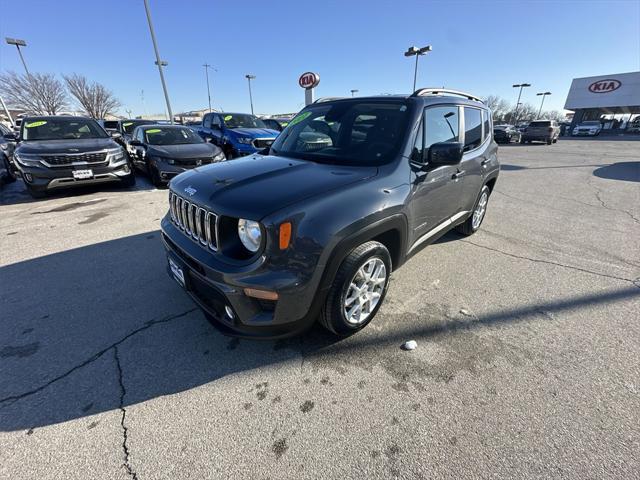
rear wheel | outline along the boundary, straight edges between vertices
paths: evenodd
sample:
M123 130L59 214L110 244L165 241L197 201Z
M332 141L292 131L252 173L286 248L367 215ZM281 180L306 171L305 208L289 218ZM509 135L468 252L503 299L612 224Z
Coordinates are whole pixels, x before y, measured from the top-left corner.
M387 291L392 266L389 252L383 244L375 241L369 241L359 246L349 253L340 266L321 312L320 321L323 326L333 333L342 336L346 336L356 332L363 328L374 318L382 303Z
M457 226L456 230L460 233L467 236L474 234L480 227L485 216L491 189L485 184L482 188L475 205L473 213L465 222Z

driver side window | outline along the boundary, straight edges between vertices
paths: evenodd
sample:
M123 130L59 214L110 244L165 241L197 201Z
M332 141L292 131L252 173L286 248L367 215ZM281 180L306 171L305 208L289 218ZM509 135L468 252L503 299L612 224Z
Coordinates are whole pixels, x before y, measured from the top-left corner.
M220 128L222 127L222 123L221 119L219 115L212 115L211 118L212 119L211 123L211 127L213 128L215 127Z
M204 128L211 128L211 120L212 116L211 114L207 114L204 116L203 123Z

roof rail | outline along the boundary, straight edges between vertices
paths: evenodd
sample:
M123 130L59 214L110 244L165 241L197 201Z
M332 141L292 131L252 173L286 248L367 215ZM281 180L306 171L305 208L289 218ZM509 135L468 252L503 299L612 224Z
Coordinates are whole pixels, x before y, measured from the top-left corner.
M444 94L460 96L468 99L484 103L480 98L468 93L460 91L447 89L443 88L431 88L421 88L415 91L411 96L413 97L429 95L444 95Z
M323 97L319 98L312 103L316 104L317 103L321 103L329 101L338 100L347 98L349 97Z

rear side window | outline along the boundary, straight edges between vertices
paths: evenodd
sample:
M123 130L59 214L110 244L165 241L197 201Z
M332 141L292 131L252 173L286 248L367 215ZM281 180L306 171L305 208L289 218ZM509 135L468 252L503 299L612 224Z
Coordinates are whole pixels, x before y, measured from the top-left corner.
M491 136L491 115L490 111L487 110L483 110L482 112L484 124L483 135L483 140ZM506 130L509 131L508 127Z
M480 109L468 107L464 107L465 131L465 140L464 151L472 150L480 146L482 142L482 114Z
M457 142L459 138L459 115L457 106L439 106L426 109L425 114L425 135L424 148L429 149L434 143L449 142Z

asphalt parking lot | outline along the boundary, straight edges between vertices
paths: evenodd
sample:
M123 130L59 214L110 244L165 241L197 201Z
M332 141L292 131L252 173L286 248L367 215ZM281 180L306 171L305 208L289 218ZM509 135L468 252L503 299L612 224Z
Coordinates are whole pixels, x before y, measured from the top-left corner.
M175 282L167 276L158 228L167 207L167 191L152 189L142 176L134 190L92 190L32 202L17 181L0 192L0 315L0 477L17 479L306 478L636 478L640 467L640 165L639 141L561 140L555 145L517 145L500 147L502 170L481 231L468 239L450 233L394 272L388 298L372 325L349 339L337 340L316 327L301 337L269 343L230 339L214 331ZM398 348L407 340L416 339L419 348L409 353Z

